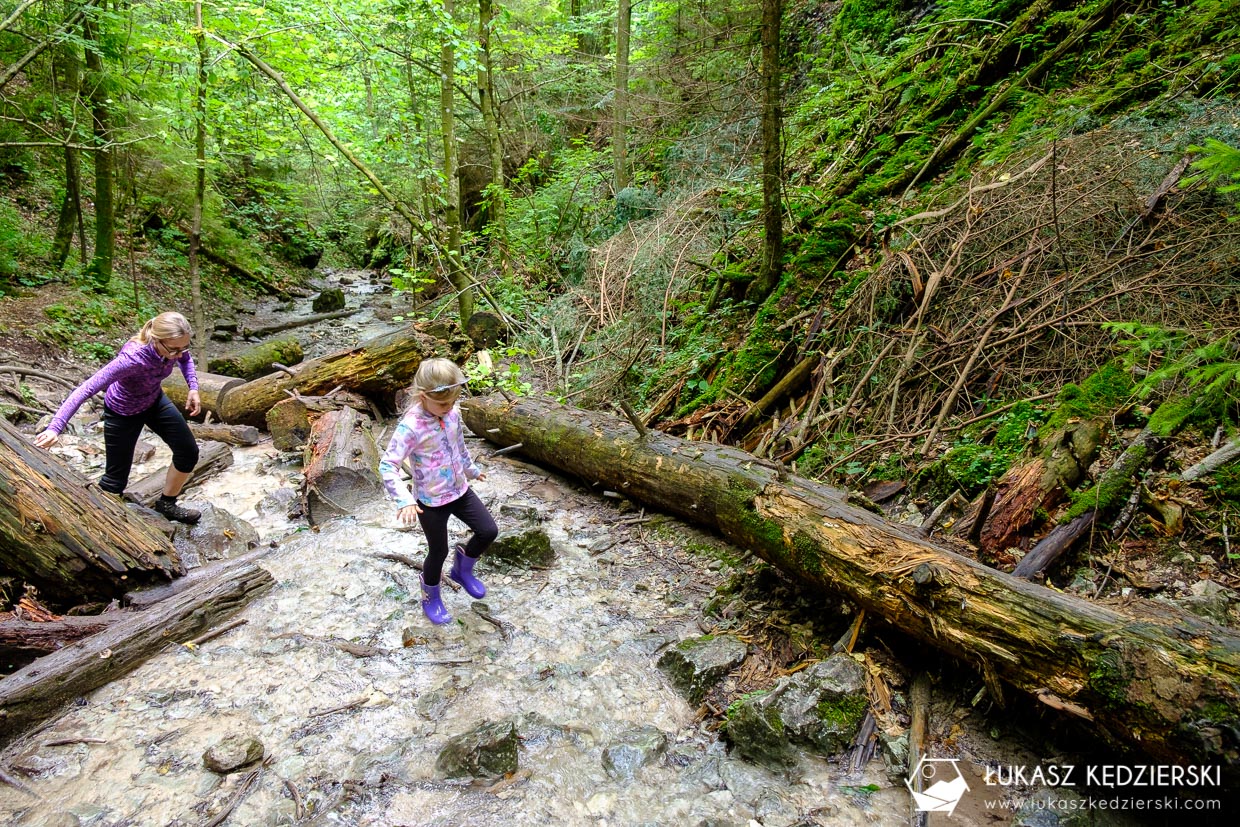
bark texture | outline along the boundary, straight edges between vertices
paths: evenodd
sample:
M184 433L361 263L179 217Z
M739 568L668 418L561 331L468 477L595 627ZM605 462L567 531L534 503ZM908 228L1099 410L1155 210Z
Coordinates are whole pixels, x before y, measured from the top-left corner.
M0 419L0 571L36 587L45 602L72 604L110 600L141 583L165 581L184 573L178 552L160 532L128 510L118 498L104 492L63 465L56 456L35 446L8 423Z
M383 491L378 472L379 454L370 428L371 422L352 408L346 408L325 413L314 422L306 451L304 494L308 522L315 525L333 517L354 513L360 507L383 497Z
M1139 617L1059 593L997 571L938 546L867 511L846 504L839 490L786 474L782 468L730 447L689 442L652 431L643 439L624 421L605 414L583 412L537 398L513 404L490 396L463 402L464 419L473 432L504 447L521 443L523 455L684 518L718 529L726 538L753 551L808 587L841 594L917 639L978 667L995 699L1002 700L1005 683L1052 706L1096 723L1101 735L1164 760L1222 764L1230 777L1240 776L1240 635L1169 609L1156 616Z
M275 373L230 389L219 412L225 422L263 427L267 410L294 392L302 394L325 394L339 386L386 402L411 381L423 358L442 356L461 363L472 353L472 343L453 322L428 325L412 325L354 348L304 362L296 368L293 375Z
M246 382L277 371L272 365L276 363L288 366L300 363L304 357L303 349L298 339L289 337L269 341L254 345L230 356L213 359L207 364L212 373L241 378Z

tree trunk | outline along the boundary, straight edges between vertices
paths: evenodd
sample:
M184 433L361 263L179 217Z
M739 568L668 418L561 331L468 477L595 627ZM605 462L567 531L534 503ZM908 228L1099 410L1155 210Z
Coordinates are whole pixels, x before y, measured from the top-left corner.
M241 336L251 338L261 338L279 332L320 322L349 316L358 312L358 308L352 308L315 314L276 324L259 327L251 329L242 327Z
M305 453L304 494L307 519L312 526L331 518L352 514L359 508L383 497L383 489L378 473L379 454L371 431L371 422L350 407L324 414L312 424L310 440Z
M202 0L193 0L193 34L197 55L197 65L194 114L195 126L195 183L188 248L188 263L191 291L193 326L200 334L195 340L194 355L198 364L206 364L206 321L203 308L200 263L200 252L202 245L202 220L205 197L207 91L207 53L203 31Z
M617 16L617 28L613 109L612 142L614 173L614 189L617 194L629 185L626 134L628 114L627 103L627 95L629 80L629 61L631 18L631 0L619 0Z
M444 356L462 364L472 351L471 341L455 325L447 326L441 323L424 326L413 325L365 343L358 347L304 362L298 366L295 377L280 373L272 374L230 389L223 401L219 412L226 423L264 426L266 412L294 390L303 394L322 394L339 387L376 397L386 403L401 389L410 383L422 358ZM446 329L448 338L442 339L426 331Z
M443 145L444 219L448 237L445 251L447 258L447 276L457 293L457 302L461 327L467 325L474 306L472 283L462 261L460 204L459 155L455 130L454 95L455 71L455 28L443 33L440 51L440 106L441 134ZM454 27L454 0L442 0L446 25Z
M289 366L300 363L304 357L304 352L300 343L297 339L289 337L265 342L252 346L230 356L213 359L207 363L209 370L213 373L236 377L249 381L274 372L273 363Z
M1133 746L1161 760L1224 763L1228 772L1236 774L1240 701L1240 635L1168 608L1140 618L1041 587L994 570L931 543L864 510L846 504L839 491L786 474L783 469L728 446L693 443L653 432L641 439L630 425L605 414L588 413L534 398L512 404L490 396L463 402L464 419L473 432L504 447L520 443L524 455L678 516L718 529L728 540L752 550L806 586L843 595L917 639L979 667L993 697L1001 702L1003 681L1051 706L1095 722L1104 737Z
M80 168L78 150L66 145L64 151L65 173L65 188L50 256L53 266L58 270L63 269L68 257L76 227L81 227ZM54 53L55 66L53 71L59 87L58 96L62 93L71 105L75 105L80 85L80 66L74 46L63 42ZM66 133L70 133L70 127L63 116L61 106L54 106L57 124Z
M66 703L129 672L172 643L188 641L242 609L251 600L271 587L274 581L266 570L248 561L241 567L228 567L184 593L171 597L146 611L133 613L104 631L55 652L0 681L0 745L7 744L28 728L56 714Z
M199 390L202 415L210 413L220 419L224 397L232 390L245 384L245 380L237 377L218 375L199 371L196 375L199 383ZM180 409L184 411L188 393L188 387L180 370L174 370L164 381L162 386L171 401Z
M234 460L231 449L226 444L219 442L207 442L201 446L199 459L186 485L186 491L232 466ZM150 508L163 492L168 467L163 467L130 484L125 491L126 498Z
M761 270L747 291L747 298L761 302L781 280L783 254L782 223L782 136L780 35L782 12L782 0L763 0L761 29L763 96L762 121L763 155L763 209L764 229Z
M95 249L88 270L97 291L105 289L111 280L114 260L115 214L112 185L113 181L109 98L102 56L102 46L92 14L86 14L82 23L83 37L86 42L85 61L88 72L85 84L96 149L94 153L95 183L94 203L95 209Z
M238 425L189 423L191 430L195 438L200 441L213 441L236 446L249 446L254 445L261 441L262 435L259 429L252 426Z
M997 483L993 504L978 537L980 546L989 562L1001 559L1004 552L1015 546L1036 527L1039 517L1064 500L1067 490L1077 487L1097 453L1103 432L1102 426L1092 421L1080 421L1053 435L1036 458L1023 464L1010 468Z
M308 405L301 398L288 398L277 403L266 413L265 420L267 430L271 434L274 447L282 451L302 450L309 438L311 430Z
M97 601L106 602L143 582L158 582L185 573L177 551L160 532L128 510L120 500L104 492L63 465L56 456L35 446L0 418L0 570L37 588L43 601L70 605Z
M0 620L0 670L7 672L12 671L12 665L24 666L33 660L58 650L74 642L104 630L127 615L121 612L109 612L101 615L70 616L48 621L34 621L15 618Z
M478 37L480 56L478 76L479 101L491 168L491 178L486 198L491 239L500 261L501 268L506 267L507 246L505 181L501 135L499 126L500 110L495 94L495 82L493 60L491 49L491 31L494 17L492 0L479 0L479 18Z

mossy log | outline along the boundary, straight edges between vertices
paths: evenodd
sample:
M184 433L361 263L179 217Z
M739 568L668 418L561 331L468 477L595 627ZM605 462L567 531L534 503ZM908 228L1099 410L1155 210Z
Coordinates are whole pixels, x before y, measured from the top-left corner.
M383 492L378 470L379 455L371 430L371 421L350 407L322 414L313 424L305 454L304 497L308 522L313 526L333 517L351 514L361 507L382 498Z
M1054 708L1093 722L1104 738L1139 749L1160 760L1219 764L1230 777L1240 777L1240 635L1167 608L1143 618L1060 593L994 570L919 537L910 530L847 503L839 490L786 474L782 468L731 447L687 441L654 432L641 438L627 422L606 414L584 412L541 399L525 399L513 405L493 396L463 402L464 420L477 435L504 447L520 444L524 456L721 532L727 539L753 551L807 587L843 595L917 639L978 667L994 700L1002 702L1005 683Z
M195 438L200 441L214 441L236 446L249 446L257 444L262 438L261 432L255 427L242 425L236 426L221 424L209 424L191 423L190 427Z
M300 450L305 446L310 434L309 408L301 398L291 397L275 404L265 414L265 423L268 431L271 435L274 447L282 451Z
M97 601L106 602L143 582L162 582L184 573L177 549L153 526L132 513L122 502L69 469L54 454L35 446L8 423L0 419L0 572L36 587L45 602L71 605Z
M208 368L212 373L241 378L242 380L249 381L274 372L273 363L287 366L300 363L304 357L304 352L300 342L295 338L290 337L264 342L251 346L229 356L213 359L208 362Z
M340 386L376 399L388 405L396 393L410 383L422 358L445 357L461 363L472 353L472 343L460 330L458 325L441 323L429 325L411 325L353 348L304 362L294 370L294 376L278 372L230 389L220 412L222 420L232 424L246 424L263 427L267 410L293 392L307 395L324 394Z
M245 384L245 379L203 372L197 372L201 410L199 417L203 417L208 413L220 419L221 406L226 395L230 390ZM180 371L175 369L164 381L162 385L164 392L175 405L184 413L188 392L188 387Z
M0 746L9 742L24 731L56 714L66 703L134 669L172 643L191 640L243 608L250 600L273 586L273 577L264 569L249 561L239 567L223 567L216 575L144 611L134 613L110 625L106 630L59 650L0 680Z

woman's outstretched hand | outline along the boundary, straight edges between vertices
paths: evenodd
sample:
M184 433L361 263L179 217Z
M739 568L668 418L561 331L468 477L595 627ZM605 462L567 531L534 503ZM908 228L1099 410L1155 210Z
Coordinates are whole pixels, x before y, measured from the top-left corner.
M201 409L200 395L198 390L190 390L187 395L186 404L186 411L192 416L198 415Z
M36 436L33 441L36 446L42 448L49 448L57 443L59 439L59 435L49 430L45 430Z

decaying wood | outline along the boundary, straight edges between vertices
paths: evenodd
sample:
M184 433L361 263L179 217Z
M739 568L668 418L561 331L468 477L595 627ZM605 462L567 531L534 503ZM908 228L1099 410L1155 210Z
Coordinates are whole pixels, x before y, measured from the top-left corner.
M312 425L310 437L306 450L303 494L308 522L315 525L333 517L347 515L383 496L382 485L378 473L379 454L371 431L371 422L350 407L325 413Z
M924 788L924 779L915 771L922 757L926 755L926 742L929 729L929 717L931 694L930 677L924 673L919 673L912 682L909 701L911 717L909 733L907 777L915 790L921 792ZM926 813L918 810L913 801L912 824L916 827L923 827L927 822Z
M755 422L778 401L804 384L808 379L819 360L819 356L815 354L804 358L790 370L760 399L751 406L742 416L738 424L742 429Z
M251 346L231 355L210 360L207 367L212 373L241 378L246 381L252 380L273 372L273 362L285 365L293 365L301 362L304 357L304 352L300 342L296 338L289 337L267 341Z
M109 600L140 583L165 581L184 572L177 550L154 526L133 514L119 499L103 491L64 465L56 455L37 447L8 423L0 419L0 568L20 581L36 586L42 598L53 603L76 604Z
M388 335L371 340L357 347L303 362L292 376L277 372L229 390L220 414L224 422L263 426L267 411L294 390L303 395L323 394L337 387L379 399L387 405L399 390L410 383L422 358L442 356L461 363L472 353L472 343L455 324L439 323L423 325L411 325Z
M360 308L353 308L314 314L280 323L271 325L252 328L242 328L242 335L251 338L260 338L299 327L349 316L357 313Z
M585 412L535 398L509 404L493 396L462 402L465 421L475 433L501 446L523 441L524 456L676 515L718 529L728 540L753 551L807 587L843 595L917 639L978 667L990 688L1003 682L1035 697L1052 696L1092 715L1101 735L1165 760L1222 764L1225 774L1240 775L1240 738L1234 725L1240 702L1240 635L1209 623L1179 615L1167 620L1140 618L1004 574L916 536L912 531L845 503L840 491L784 473L784 469L727 446L693 443L654 432L639 440L628 424L606 414ZM931 574L917 583L912 574L923 569Z
M199 458L184 490L189 490L232 466L234 458L229 446L221 442L205 442L200 447ZM132 483L125 489L125 496L132 501L151 507L163 492L168 466L165 466Z
M135 609L145 609L176 596L201 587L202 583L215 579L226 579L231 576L230 572L235 572L253 564L272 551L271 546L262 546L237 557L210 563L201 567L193 569L186 575L168 583L127 592L122 599L123 605Z
M1102 425L1088 421L1079 421L1052 435L1036 458L1008 470L996 485L992 506L978 536L979 544L984 551L993 555L1017 545L1021 536L1027 533L1036 521L1038 513L1044 513L1064 500L1067 490L1074 488L1084 476L1097 453L1103 433Z
M25 662L57 650L69 644L105 629L124 616L122 612L111 612L100 615L67 616L54 620L40 622L15 618L0 620L0 658L4 663Z
M1201 461L1182 472L1181 479L1185 481L1194 481L1216 470L1223 465L1240 456L1240 437L1212 453Z
M1065 524L1059 525L1038 542L1018 563L1012 572L1013 576L1029 579L1034 578L1061 556L1078 539L1089 531L1097 520L1098 514L1097 510L1090 510Z
M145 611L132 613L106 630L55 652L0 680L0 745L7 743L32 726L56 714L65 703L129 672L143 663L170 643L189 640L239 611L251 600L271 587L274 581L266 570L252 563L238 569L229 569L217 577L196 581L196 587L174 596Z
M236 446L249 446L257 444L262 439L262 433L256 427L244 425L208 424L190 423L191 431L196 439L202 441L213 441Z
M211 414L219 418L223 401L229 391L244 384L245 380L235 377L202 372L197 372L197 376L202 415ZM179 370L174 370L163 382L163 390L178 409L184 412L188 391L188 386Z
M265 415L266 428L271 435L274 447L282 451L302 450L310 435L310 426L309 407L301 397L290 397L275 404Z

